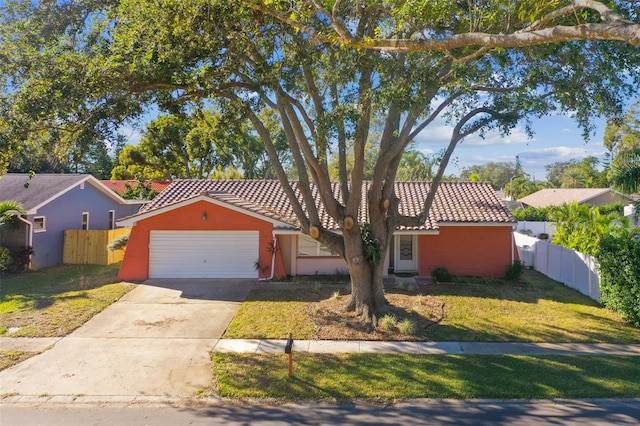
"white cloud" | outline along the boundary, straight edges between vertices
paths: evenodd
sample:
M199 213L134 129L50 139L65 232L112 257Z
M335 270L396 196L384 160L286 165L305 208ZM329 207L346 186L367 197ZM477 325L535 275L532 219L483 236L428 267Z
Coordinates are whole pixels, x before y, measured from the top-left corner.
M606 151L593 149L585 146L581 147L557 146L555 147L549 147L525 150L524 152L520 153L520 158L524 160L537 162L541 160L548 161L544 164L560 161L567 161L573 159L582 159L588 156L602 157ZM594 146L594 148L600 148L602 147Z
M503 145L526 144L535 139L529 139L523 127L517 126L519 127L514 128L509 135L502 136L496 129L486 133L483 139L477 134L470 135L462 142L461 146L488 146Z
M478 134L473 134L465 138L459 145L460 148L465 147L510 145L519 144L526 144L534 140L529 138L523 127L518 126L513 129L509 135L503 136L496 130L492 130L488 132L482 137ZM454 128L443 123L437 123L428 127L419 134L415 139L419 145L439 146L446 147L449 143Z
M137 129L130 127L123 127L119 129L119 133L123 135L127 138L127 143L132 145L136 145L139 143L142 136L141 132Z

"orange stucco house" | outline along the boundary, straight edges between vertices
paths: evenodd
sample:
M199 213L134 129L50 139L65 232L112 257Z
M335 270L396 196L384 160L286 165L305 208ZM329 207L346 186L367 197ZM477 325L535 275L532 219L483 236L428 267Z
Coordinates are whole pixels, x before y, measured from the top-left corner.
M345 261L318 242L303 233L279 181L242 181L176 180L140 212L119 221L119 225L132 227L126 252L119 275L122 280L138 281L150 278L276 278L297 275L329 274L348 270ZM438 190L429 218L423 226L397 229L389 253L385 261L385 270L391 274L401 272L428 276L436 267L446 267L453 275L503 276L505 267L514 260L512 233L516 221L488 183L443 182ZM397 182L396 187L401 213L408 214L419 210L428 192L429 182ZM321 210L322 227L340 232L339 224Z

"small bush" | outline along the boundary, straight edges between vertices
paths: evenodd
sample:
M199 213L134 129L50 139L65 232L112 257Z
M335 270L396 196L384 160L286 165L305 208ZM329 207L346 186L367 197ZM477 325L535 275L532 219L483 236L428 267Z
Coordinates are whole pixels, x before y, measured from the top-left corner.
M20 273L26 271L28 268L30 260L30 256L34 253L32 246L23 246L11 253L12 260L8 268L3 271L5 272ZM0 270L2 269L0 266Z
M121 250L125 249L128 243L129 235L130 234L124 234L122 235L117 237L110 241L107 246L108 250L112 251Z
M394 331L397 325L397 320L395 316L388 314L386 314L379 320L378 325L381 329L388 331Z
M405 320L400 321L397 325L398 330L403 334L408 335L415 335L417 332L417 326L416 322L408 318L403 319Z
M432 271L432 278L433 278L435 282L439 283L446 282L450 282L454 281L452 276L446 268L442 267L438 267Z
M415 298L415 303L418 305L422 305L424 297L422 294L417 294Z
M12 270L14 266L14 261L8 248L0 246L0 272L3 273L8 272Z
M524 272L525 268L526 268L523 262L519 260L515 260L512 264L506 266L505 271L505 278L510 281L514 281L519 280Z

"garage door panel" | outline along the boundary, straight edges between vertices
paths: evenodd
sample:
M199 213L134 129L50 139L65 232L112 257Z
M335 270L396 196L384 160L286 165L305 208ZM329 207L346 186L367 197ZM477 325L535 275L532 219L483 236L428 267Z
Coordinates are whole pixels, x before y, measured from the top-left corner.
M258 273L255 269L254 265L259 255L258 247L259 241L259 231L152 231L150 241L150 259L149 274L150 278L258 278Z

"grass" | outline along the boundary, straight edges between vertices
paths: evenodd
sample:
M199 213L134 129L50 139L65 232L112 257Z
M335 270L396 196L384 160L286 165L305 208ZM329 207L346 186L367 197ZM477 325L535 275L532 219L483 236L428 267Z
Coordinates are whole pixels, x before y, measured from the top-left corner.
M19 363L37 354L39 352L17 351L0 351L0 371L5 369L11 366Z
M219 396L233 398L326 398L347 399L360 398L383 399L410 398L516 398L527 399L550 398L593 398L640 397L640 357L606 356L538 356L434 355L429 356L390 354L294 354L293 378L287 376L287 359L285 354L213 354L213 360Z
M66 335L83 324L89 319L132 289L134 285L118 282L117 275L119 264L107 266L81 265L54 267L2 279L0 291L0 336L19 337L54 337Z
M554 281L534 271L527 271L524 283L507 283L503 281L476 283L438 284L429 287L429 294L437 297L445 302L446 315L441 324L433 329L430 335L430 340L439 341L488 341L511 342L571 342L636 343L640 342L640 329L624 321L614 312L603 307L588 297L579 292Z
M616 314L584 295L533 271L527 271L523 283L511 283L503 280L489 279L477 280L469 279L454 283L432 284L419 290L424 294L414 296L414 305L428 296L437 298L444 302L445 314L441 323L429 329L428 340L439 341L549 342L640 343L640 329L624 321ZM317 309L318 293L311 290L259 290L253 292L236 315L224 338L283 338L293 331L297 339L312 339L316 328L309 318L309 312ZM345 338L349 338L349 327L345 327Z
M307 313L307 301L315 296L312 290L253 290L240 308L224 334L224 338L247 338L247 337L263 339L278 338L286 338L290 333L294 333L298 338L308 338L300 336L312 336L315 330L315 326L310 320Z

